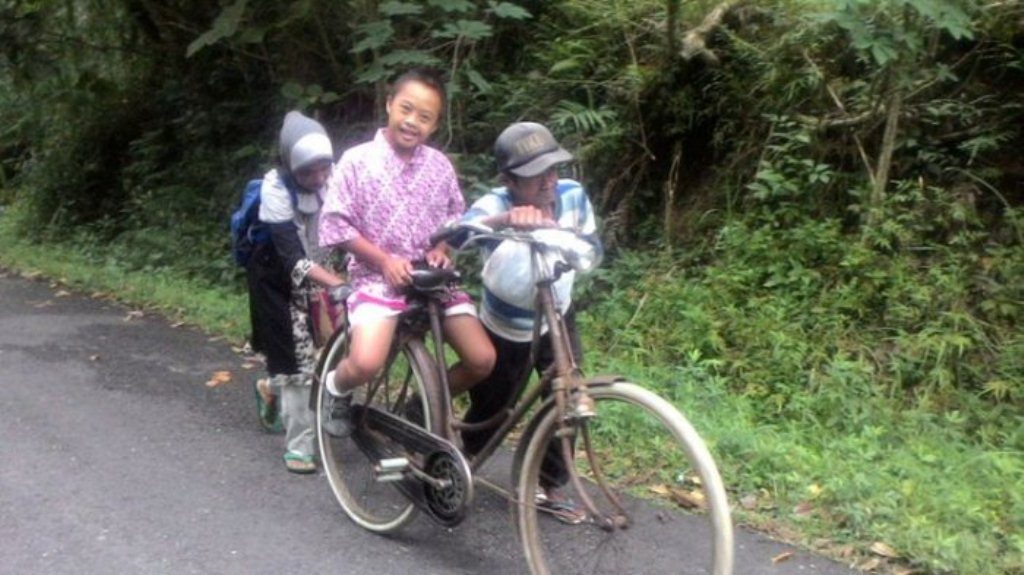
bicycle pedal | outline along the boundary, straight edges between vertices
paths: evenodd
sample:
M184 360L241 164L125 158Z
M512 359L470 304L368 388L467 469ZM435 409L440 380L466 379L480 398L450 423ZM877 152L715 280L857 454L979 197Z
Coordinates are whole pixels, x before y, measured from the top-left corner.
M389 482L402 480L410 469L410 463L408 459L404 457L381 459L374 468L375 479L379 482Z

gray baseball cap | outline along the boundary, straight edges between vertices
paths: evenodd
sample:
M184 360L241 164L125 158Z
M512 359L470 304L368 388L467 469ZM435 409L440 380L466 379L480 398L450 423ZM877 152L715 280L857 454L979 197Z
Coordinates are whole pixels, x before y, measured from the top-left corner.
M547 128L540 124L531 122L519 122L511 125L500 134L495 143L495 155L499 171L508 172L521 177L532 177L541 174L553 166L573 159L573 155L561 147Z

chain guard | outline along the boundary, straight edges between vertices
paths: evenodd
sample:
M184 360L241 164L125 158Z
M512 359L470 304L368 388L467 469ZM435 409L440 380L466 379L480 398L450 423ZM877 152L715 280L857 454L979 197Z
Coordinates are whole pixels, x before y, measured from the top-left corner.
M395 486L414 504L434 520L445 527L452 527L459 524L465 518L466 510L474 495L471 472L467 461L460 451L450 442L425 430L410 422L378 408L359 405L352 405L353 421L357 423L353 438L360 449L373 461L394 457L407 457L412 465L430 477L448 482L445 487L438 487L409 473L402 479L395 482Z

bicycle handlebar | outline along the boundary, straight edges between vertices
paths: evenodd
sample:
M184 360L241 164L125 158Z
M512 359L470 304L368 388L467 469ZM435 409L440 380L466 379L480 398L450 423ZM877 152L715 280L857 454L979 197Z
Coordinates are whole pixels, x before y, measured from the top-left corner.
M471 246L482 241L504 241L509 240L538 246L546 253L554 253L579 272L587 272L596 267L600 259L600 254L593 244L582 235L574 230L565 228L541 228L530 230L522 230L507 228L497 230L482 224L470 222L463 222L445 227L431 236L432 243L447 241L458 234L469 233L469 237L457 247L454 251L465 251Z

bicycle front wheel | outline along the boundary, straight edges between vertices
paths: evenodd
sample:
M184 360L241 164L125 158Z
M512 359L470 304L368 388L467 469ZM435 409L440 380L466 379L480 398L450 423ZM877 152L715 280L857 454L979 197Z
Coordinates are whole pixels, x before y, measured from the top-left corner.
M330 435L322 428L320 407L327 392L322 384L317 400L317 432L323 468L337 500L345 512L355 523L370 531L385 533L399 529L415 516L415 508L393 483L380 481L379 472L375 468L382 459L404 457L404 450L384 437L374 436L374 453L370 453L356 441L360 433L372 433L361 428L362 423L357 418L353 421L356 431L351 437L337 438ZM406 344L375 380L353 391L353 406L369 406L412 420L429 431L435 429L438 410L430 402L437 396L438 385L431 357L421 341L413 340ZM335 368L346 353L346 344L341 338L329 348L319 371L322 382L330 370Z
M618 574L631 572L729 575L732 571L733 551L732 528L724 486L709 451L690 423L667 401L635 384L619 382L588 388L597 414L574 425L575 434L559 434L559 410L551 408L536 415L519 450L514 471L518 503L513 506L520 538L532 574ZM598 511L576 526L564 524L557 507L537 496L552 485L582 508L588 499ZM553 453L568 454L581 481L564 483L564 460ZM559 451L548 452L552 441Z

